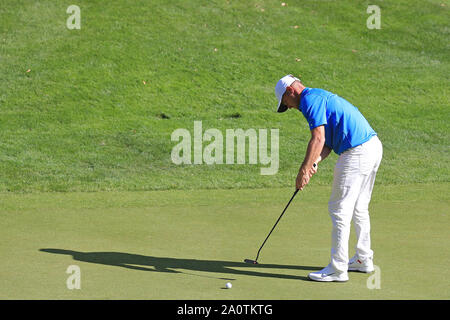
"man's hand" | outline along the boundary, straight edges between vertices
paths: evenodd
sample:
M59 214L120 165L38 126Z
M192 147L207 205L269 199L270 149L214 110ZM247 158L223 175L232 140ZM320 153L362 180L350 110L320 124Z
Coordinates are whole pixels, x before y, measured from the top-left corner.
M304 170L300 170L297 176L296 183L296 188L300 190L304 190L303 189L309 182L311 178L317 171L317 165L318 164L314 163L312 168L311 169L306 171Z
M299 172L296 179L296 188L300 190L304 190L302 189L308 184L310 179L310 175L306 172L299 171Z

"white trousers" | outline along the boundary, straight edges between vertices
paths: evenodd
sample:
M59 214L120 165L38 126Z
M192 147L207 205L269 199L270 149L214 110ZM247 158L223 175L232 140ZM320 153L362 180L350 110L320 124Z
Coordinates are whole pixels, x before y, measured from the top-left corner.
M331 265L336 271L340 272L347 271L349 258L348 255L348 246L351 223L353 221L357 239L356 250L356 254L359 259L364 260L368 258L373 258L373 252L371 248L370 230L369 205L377 171L379 167L382 157L382 145L377 136L373 136L370 140L363 144L348 150L340 155L335 167L334 174L333 188L328 207L330 216L332 221L332 234Z

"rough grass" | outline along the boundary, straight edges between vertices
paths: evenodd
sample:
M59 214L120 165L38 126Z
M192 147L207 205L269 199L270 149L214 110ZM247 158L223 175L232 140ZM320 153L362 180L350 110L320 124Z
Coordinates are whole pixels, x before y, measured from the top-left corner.
M214 188L249 188L291 186L303 157L309 135L306 122L300 113L274 114L273 85L285 73L299 74L307 86L324 88L339 94L357 106L379 134L384 146L384 160L376 183L385 184L449 182L449 69L448 43L450 14L448 1L291 1L284 8L279 1L135 1L78 1L81 11L81 30L67 30L66 25L68 1L2 1L0 11L0 191L28 192L51 191L144 190ZM260 176L260 165L174 165L169 155L175 143L170 140L171 133L179 127L192 131L194 120L202 120L204 128L230 129L275 128L280 129L280 170L275 176ZM366 8L371 3L381 7L381 30L366 29ZM313 183L328 184L332 179L334 156L322 165Z

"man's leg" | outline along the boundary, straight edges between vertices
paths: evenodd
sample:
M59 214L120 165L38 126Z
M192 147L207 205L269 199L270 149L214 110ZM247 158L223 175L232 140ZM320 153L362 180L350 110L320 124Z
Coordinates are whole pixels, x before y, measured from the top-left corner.
M370 228L369 205L376 176L382 157L382 147L381 143L377 137L375 137L370 140L368 144L364 146L366 148L365 152L367 160L366 159L367 166L362 166L363 173L365 177L362 184L360 193L355 206L353 217L353 221L355 228L357 243L355 248L356 252L355 258L363 261L373 258L373 252L371 249Z
M365 180L362 186L361 193L356 203L354 211L353 220L356 236L357 241L355 249L356 253L356 258L362 260L371 259L373 256L373 251L371 250L370 227L370 222L369 211L368 209L376 173L375 172L368 176Z
M369 185L371 190L373 183L367 183L369 173L368 169L372 170L377 169L381 160L381 144L376 136L368 142L369 146L376 144L372 140L378 141L380 148L366 147L366 144L353 148L341 154L336 164L334 172L333 189L329 204L329 211L332 222L332 236L331 263L321 271L308 274L310 278L317 281L325 281L325 279L332 279L329 281L344 281L348 278L347 273L348 267L348 243L349 239L351 222L358 199L360 199L361 209L363 202L360 198L361 190L365 188ZM375 161L371 159L378 159L378 165L374 166ZM336 271L336 275L324 276L327 274L331 274ZM368 154L367 149L374 151ZM367 220L362 224L366 228L366 224Z
M355 204L358 197L361 184L361 176L359 173L359 146L340 155L335 167L334 173L333 188L328 207L332 223L331 261L329 265L320 271L310 273L308 277L315 281L348 281L348 244L350 232L351 221Z
M331 258L331 267L338 272L347 272L348 266L348 244L350 232L351 222L355 205L359 195L364 177L360 173L360 153L361 147L356 147L342 154L339 158L336 164L334 174L333 188L328 207L330 216L332 221L332 235Z

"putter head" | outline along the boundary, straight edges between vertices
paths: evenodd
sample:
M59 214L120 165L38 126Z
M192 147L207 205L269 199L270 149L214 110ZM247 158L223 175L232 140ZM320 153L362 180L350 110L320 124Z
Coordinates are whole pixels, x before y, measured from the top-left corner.
M255 260L248 259L244 259L244 262L250 264L257 264L259 263Z

